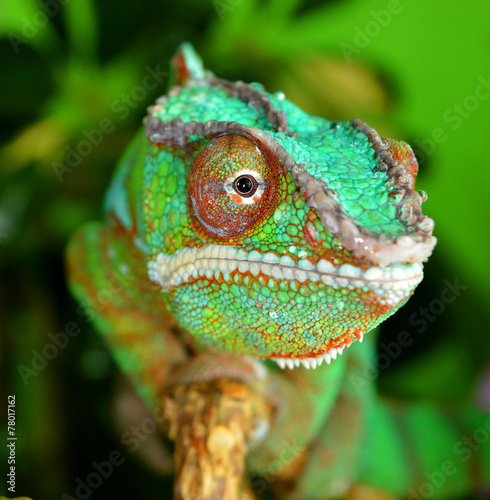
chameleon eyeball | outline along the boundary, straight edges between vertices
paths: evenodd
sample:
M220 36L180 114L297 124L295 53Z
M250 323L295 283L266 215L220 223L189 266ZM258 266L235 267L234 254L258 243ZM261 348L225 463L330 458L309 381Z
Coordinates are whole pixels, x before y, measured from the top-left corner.
M189 192L190 202L197 224L204 235L222 239L234 238L250 230L271 211L275 204L282 170L277 159L261 145L243 134L224 134L213 139L197 156L191 168Z

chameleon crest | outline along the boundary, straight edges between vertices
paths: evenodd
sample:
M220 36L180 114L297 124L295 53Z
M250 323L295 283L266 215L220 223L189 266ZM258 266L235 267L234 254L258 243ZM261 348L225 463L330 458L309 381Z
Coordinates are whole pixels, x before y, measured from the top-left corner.
M359 119L344 123L333 122L305 113L279 93L268 94L261 85L224 81L206 70L190 46L184 45L174 60L176 85L150 109L145 121L145 132L132 147L139 152L132 168L140 173L126 175L122 166L107 199L108 212L134 233L134 240L146 257L149 278L159 289L178 324L192 334L198 346L276 360L280 366L316 366L335 357L404 304L422 278L422 263L429 257L436 241L432 235L433 221L422 214L421 205L426 195L413 190L418 165L408 144L383 138ZM139 187L128 188L130 181Z

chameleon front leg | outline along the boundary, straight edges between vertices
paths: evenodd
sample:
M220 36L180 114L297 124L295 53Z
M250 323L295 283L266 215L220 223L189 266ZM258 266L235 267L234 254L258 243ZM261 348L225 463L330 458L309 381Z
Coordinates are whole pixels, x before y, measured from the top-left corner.
M161 392L172 366L185 360L187 356L185 348L176 335L177 328L175 320L169 315L161 295L148 283L144 258L141 251L133 245L128 234L116 224L110 226L97 223L89 223L80 229L71 241L68 250L68 268L70 283L73 292L84 308L87 316L103 334L119 366L129 378L139 393L150 407L154 406L161 396Z

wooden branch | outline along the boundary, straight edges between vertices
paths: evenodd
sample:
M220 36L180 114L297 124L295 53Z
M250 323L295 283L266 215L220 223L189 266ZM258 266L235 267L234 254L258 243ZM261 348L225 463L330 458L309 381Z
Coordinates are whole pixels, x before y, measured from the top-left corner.
M255 425L264 420L270 422L271 410L265 401L247 384L226 379L219 379L208 383L175 386L166 400L166 408L170 423L169 436L176 441L175 459L176 465L176 475L174 493L174 500L225 500L254 499L252 493L246 488L242 489L245 457L247 452L247 445L253 437Z

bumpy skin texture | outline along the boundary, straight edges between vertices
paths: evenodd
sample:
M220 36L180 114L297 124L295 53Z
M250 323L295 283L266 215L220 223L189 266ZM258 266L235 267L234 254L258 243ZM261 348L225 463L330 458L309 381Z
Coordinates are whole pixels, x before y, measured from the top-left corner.
M434 249L433 223L420 212L426 195L413 190L418 165L408 144L380 138L376 132L358 120L340 124L304 113L280 93L268 94L260 85L220 80L204 69L190 45L184 45L173 60L175 86L149 110L144 131L137 136L122 159L106 198L104 222L86 225L73 237L67 254L71 287L109 343L118 362L150 406L171 384L223 378L258 381L274 409L274 420L264 440L252 449L249 456L250 486L257 495L268 488L284 489L281 498L301 499L360 498L359 491L384 491L403 497L410 486L425 481L423 471L438 468L459 436L449 429L437 454L421 428L446 426L417 405L406 414L406 443L397 434L401 414L376 398L372 383L364 376L365 362L374 358L372 335L361 345L362 336L404 304L422 278L422 264ZM448 480L435 497L462 492L470 482L469 464L461 464L457 480ZM296 370L281 371L268 358ZM331 366L307 370L335 358Z

